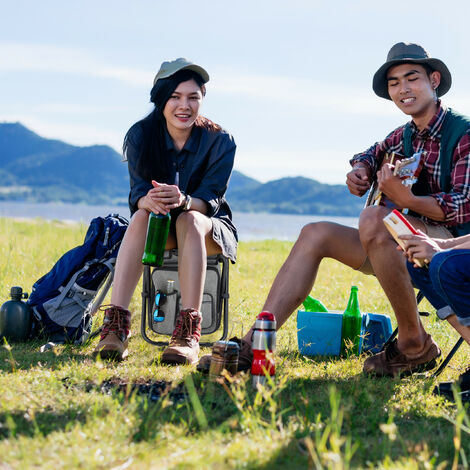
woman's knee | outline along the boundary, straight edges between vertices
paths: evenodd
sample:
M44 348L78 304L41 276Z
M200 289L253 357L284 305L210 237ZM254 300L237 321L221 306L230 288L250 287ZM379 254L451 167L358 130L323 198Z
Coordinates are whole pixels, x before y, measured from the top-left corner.
M205 237L209 233L212 228L212 224L209 218L203 214L199 212L195 211L188 211L186 212L182 212L178 217L176 221L176 229L177 233L183 232L186 233L190 232Z
M126 236L138 236L143 235L145 236L147 229L149 214L148 210L140 209L133 214L128 227L126 231Z

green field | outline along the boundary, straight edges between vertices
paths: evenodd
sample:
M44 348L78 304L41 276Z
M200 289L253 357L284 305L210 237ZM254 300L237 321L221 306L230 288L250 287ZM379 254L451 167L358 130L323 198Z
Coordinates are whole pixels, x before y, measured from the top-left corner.
M131 305L133 316L129 360L119 364L95 362L89 357L97 340L86 346L61 346L44 354L39 352L40 342L0 346L0 469L19 468L138 468L254 468L259 469L282 468L468 468L470 457L470 422L468 410L431 394L436 381L425 376L402 379L369 379L362 375L363 357L346 359L301 357L297 348L295 314L278 334L276 359L277 371L274 383L259 391L253 390L249 376L240 374L227 383L211 383L191 366L173 367L159 365L161 350L146 343L139 334L141 299L139 285ZM86 227L39 220L26 222L0 218L0 302L7 300L11 285L21 285L28 293L34 281L47 271L64 252L82 242ZM248 329L261 307L275 274L290 250L292 243L275 241L240 243L238 263L230 267L230 334L239 336ZM363 311L390 314L390 307L375 278L352 271L328 259L321 266L318 281L312 293L331 309L345 309L352 284L359 286L359 301ZM172 383L161 399L153 402L144 395L111 389L104 393L103 382L124 383L142 383L158 380ZM458 338L451 328L432 315L424 322L445 353ZM444 373L442 379L454 379L469 365L468 346L463 345ZM421 310L432 308L424 301Z

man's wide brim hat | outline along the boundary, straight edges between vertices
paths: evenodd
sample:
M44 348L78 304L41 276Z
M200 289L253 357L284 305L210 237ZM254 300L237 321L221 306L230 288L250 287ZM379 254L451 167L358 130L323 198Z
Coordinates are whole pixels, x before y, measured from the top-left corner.
M441 76L441 81L436 91L438 96L442 96L450 89L452 81L451 74L446 65L440 60L436 58L431 58L426 50L421 46L417 44L400 42L394 45L389 51L386 62L378 69L373 78L373 90L379 96L386 99L391 99L388 92L387 73L390 67L405 63L427 64L434 71L440 72Z
M200 75L204 83L207 83L209 80L209 75L206 70L202 67L184 58L178 58L171 61L166 61L162 63L160 68L155 77L153 82L154 86L159 79L167 78L179 71L185 69L194 71Z

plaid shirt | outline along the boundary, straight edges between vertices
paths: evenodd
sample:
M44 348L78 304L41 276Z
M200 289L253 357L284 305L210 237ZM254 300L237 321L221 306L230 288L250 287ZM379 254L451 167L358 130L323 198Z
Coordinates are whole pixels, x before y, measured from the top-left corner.
M454 152L451 174L451 190L447 193L442 192L439 181L440 175L439 153L440 149L441 128L447 109L440 105L438 110L429 123L427 127L420 132L411 120L413 148L415 152L422 150L426 151L423 169L431 191L429 195L437 201L445 216L443 225L450 226L464 223L470 220L470 128L460 140ZM384 141L375 144L367 150L354 156L350 161L351 165L360 162L365 164L371 170L371 174L375 175L379 168L385 154L391 152L403 153L403 132L405 126L401 126L388 135ZM424 218L430 223L441 224L433 220Z

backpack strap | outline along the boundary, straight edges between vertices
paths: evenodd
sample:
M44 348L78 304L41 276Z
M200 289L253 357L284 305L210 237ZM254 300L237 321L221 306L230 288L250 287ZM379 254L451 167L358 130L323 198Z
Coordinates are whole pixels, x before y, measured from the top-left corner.
M461 139L470 128L470 118L462 115L456 112L449 107L441 127L441 134L439 158L440 166L440 172L439 181L441 190L446 193L450 191L451 187L451 176L453 155L458 144ZM413 155L412 136L411 124L407 123L404 128L403 135L403 151L406 157ZM464 235L470 233L470 222L455 226L449 227L454 236Z
M403 138L403 152L405 157L410 157L412 156L414 152L412 142L412 131L410 122L408 122L404 127L403 135L402 140Z
M447 192L451 190L451 176L453 155L461 138L465 135L470 128L470 118L462 115L449 108L444 119L441 129L441 142L439 158L440 160L440 185L442 191ZM448 227L454 236L461 236L470 233L470 221L456 226Z
M458 144L461 139L470 128L470 120L469 118L458 113L449 108L447 112L441 127L441 139L439 159L440 159L440 184L442 192L447 192L451 189L450 181L453 155Z

